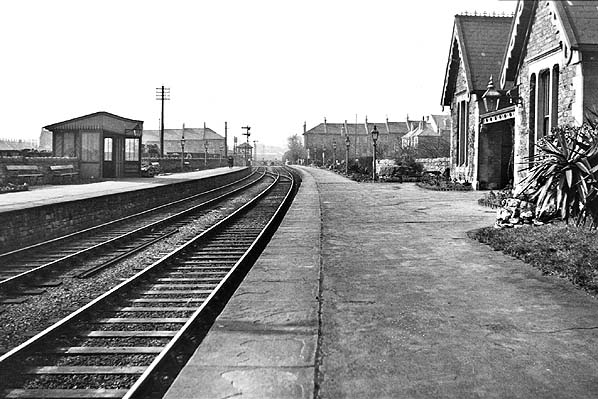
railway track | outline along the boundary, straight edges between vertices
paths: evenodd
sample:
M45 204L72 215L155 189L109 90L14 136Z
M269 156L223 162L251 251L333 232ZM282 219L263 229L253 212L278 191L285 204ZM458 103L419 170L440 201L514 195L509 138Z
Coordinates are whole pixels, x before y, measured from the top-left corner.
M104 259L100 262L75 274L79 277L85 278L135 253L148 246L173 234L180 225L184 225L186 219L193 218L200 212L220 201L244 190L260 181L265 175L265 170L258 170L249 176L224 186L169 203L126 217L74 233L0 255L0 290L5 291L15 290L20 285L44 279L51 273L84 260L88 261L99 258Z
M201 234L190 240L134 276L6 354L0 357L0 371L2 378L2 398L160 398L177 373L194 351L216 317L247 272L276 228L291 202L297 182L288 171L281 169L280 173L269 175L272 183L251 201Z

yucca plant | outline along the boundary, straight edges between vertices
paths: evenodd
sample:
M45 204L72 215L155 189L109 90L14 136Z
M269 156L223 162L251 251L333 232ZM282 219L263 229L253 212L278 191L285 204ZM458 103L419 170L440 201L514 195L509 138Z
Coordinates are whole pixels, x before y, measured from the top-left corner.
M536 204L536 211L539 216L545 213L557 212L564 221L568 223L571 218L579 224L589 223L592 228L598 227L598 131L591 126L586 124L580 127L562 126L553 130L552 134L542 139L538 144L538 153L533 160L533 166L526 177L522 182L517 192L527 196Z

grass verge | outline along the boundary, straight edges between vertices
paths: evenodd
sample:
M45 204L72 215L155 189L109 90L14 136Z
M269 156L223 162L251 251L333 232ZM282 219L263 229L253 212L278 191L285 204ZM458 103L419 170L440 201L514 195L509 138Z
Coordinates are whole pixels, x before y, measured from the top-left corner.
M492 227L488 227L468 232L469 237L489 245L496 250L500 250L524 261L539 269L545 274L554 275L565 278L594 295L598 295L598 232L561 223L540 226L524 226L520 228L504 229L496 229Z

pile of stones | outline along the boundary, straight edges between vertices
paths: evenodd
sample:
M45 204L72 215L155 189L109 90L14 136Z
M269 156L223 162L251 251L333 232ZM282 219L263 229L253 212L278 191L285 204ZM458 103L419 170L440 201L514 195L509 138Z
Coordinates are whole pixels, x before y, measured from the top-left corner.
M536 219L535 205L530 202L524 201L514 198L508 198L503 200L502 199L501 207L497 209L496 221L494 227L497 228L501 228L520 227L524 225L541 225L542 223Z

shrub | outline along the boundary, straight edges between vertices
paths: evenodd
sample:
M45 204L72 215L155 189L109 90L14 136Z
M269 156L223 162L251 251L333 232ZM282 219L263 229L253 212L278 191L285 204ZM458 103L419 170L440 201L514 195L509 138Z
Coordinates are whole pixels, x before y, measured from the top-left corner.
M562 126L553 130L552 134L542 139L538 144L539 152L531 161L533 165L517 191L517 195L528 195L536 204L538 215L549 214L559 214L564 221L568 222L570 218L576 220L576 224L584 224L589 221L591 227L598 227L598 180L596 179L598 170L598 131L587 124L580 127Z

